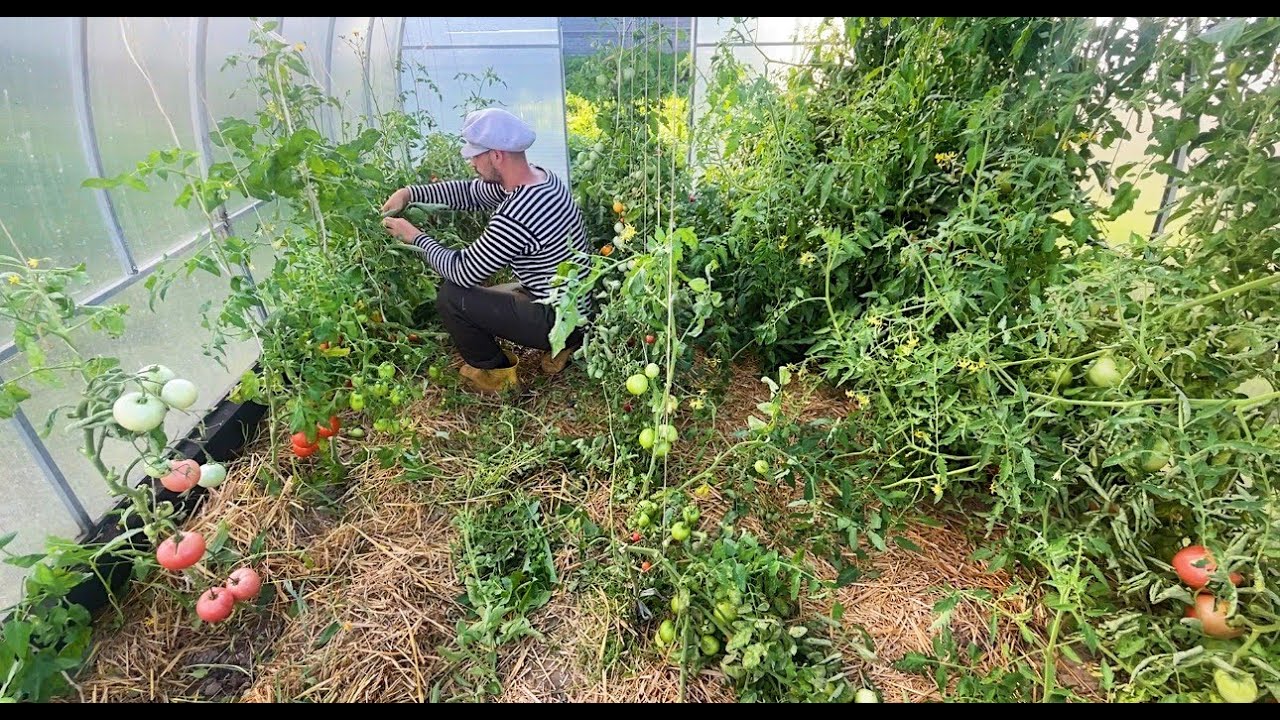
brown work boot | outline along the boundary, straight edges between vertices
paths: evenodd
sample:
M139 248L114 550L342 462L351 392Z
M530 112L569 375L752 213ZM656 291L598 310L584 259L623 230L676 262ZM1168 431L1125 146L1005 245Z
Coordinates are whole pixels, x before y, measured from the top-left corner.
M573 347L566 347L553 356L549 351L542 354L540 363L543 371L549 375L555 375L563 371L567 365L572 355L578 349Z
M504 353L513 366L495 369L481 369L465 364L460 370L460 374L474 390L482 393L497 394L512 390L519 390L518 366L520 361L515 355L504 349Z

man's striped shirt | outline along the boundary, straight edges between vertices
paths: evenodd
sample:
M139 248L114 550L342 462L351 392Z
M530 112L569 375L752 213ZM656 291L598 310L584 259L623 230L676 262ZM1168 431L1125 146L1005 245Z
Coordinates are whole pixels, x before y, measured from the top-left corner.
M551 296L550 280L565 261L579 265L579 277L586 276L591 252L582 215L565 183L558 177L543 168L532 166L546 175L545 182L517 187L508 193L501 185L479 179L442 182L409 186L412 202L444 204L459 210L492 210L492 215L485 230L475 242L461 250L447 248L424 232L413 243L426 251L426 260L444 278L464 288L482 285L496 272L510 265L516 278L536 301ZM591 306L590 294L584 294L579 303L579 312L586 317Z

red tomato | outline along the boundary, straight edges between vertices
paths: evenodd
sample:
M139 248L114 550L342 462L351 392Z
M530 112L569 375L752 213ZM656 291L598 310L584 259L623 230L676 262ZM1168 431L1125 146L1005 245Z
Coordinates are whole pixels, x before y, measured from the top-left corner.
M292 434L292 444L296 447L304 447L314 445L314 441L310 440L304 431L300 431Z
M1205 586L1216 567L1212 557L1205 547L1201 545L1192 545L1179 550L1173 557L1171 563L1181 580L1189 587L1193 589L1199 589Z
M328 426L317 424L317 433L320 438L329 438L335 435L341 430L340 419L335 415L330 417Z
M1197 590L1205 587L1216 569L1216 561L1203 545L1191 545L1181 550L1173 556L1171 563L1181 580L1189 587ZM1230 581L1235 585L1239 586L1243 581L1242 574L1233 571L1229 576Z
M197 602L196 609L198 616L203 620L210 623L218 623L227 619L234 609L235 599L231 591L220 587L213 587L205 591Z
M190 458L171 463L170 472L161 478L161 484L167 489L176 493L184 493L197 485L201 474L200 465Z
M1218 600L1209 592L1198 593L1195 599L1195 615L1201 622L1205 634L1220 639L1228 639L1240 636L1244 632L1240 629L1229 626L1227 622L1227 613L1230 605L1224 600Z
M159 564L169 570L180 570L191 566L200 560L204 553L206 548L205 538L199 532L180 532L161 542L156 551L156 559Z
M261 577L252 567L243 567L234 571L224 585L237 602L253 599L259 594L261 586Z
M308 457L316 453L318 449L318 445L311 445L303 447L293 443L292 449L296 456L304 458Z

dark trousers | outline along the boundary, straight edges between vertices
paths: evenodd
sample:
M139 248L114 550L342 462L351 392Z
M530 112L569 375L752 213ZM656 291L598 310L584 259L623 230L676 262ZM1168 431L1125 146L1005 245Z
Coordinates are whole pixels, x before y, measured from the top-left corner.
M534 302L519 283L488 287L463 288L447 280L439 287L435 305L438 316L467 364L479 369L503 368L509 364L496 339L501 338L525 347L550 351L549 334L555 322L555 311L552 306ZM579 347L583 341L580 327L567 338L567 347Z

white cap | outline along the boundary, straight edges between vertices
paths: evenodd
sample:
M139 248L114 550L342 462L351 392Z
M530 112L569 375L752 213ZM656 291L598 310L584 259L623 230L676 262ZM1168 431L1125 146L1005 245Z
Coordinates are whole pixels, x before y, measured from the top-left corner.
M497 150L511 152L521 152L531 146L536 138L536 134L530 126L521 119L508 111L497 108L488 108L470 113L466 118L462 130L462 136L466 142L461 151L463 157L469 159L491 150Z

